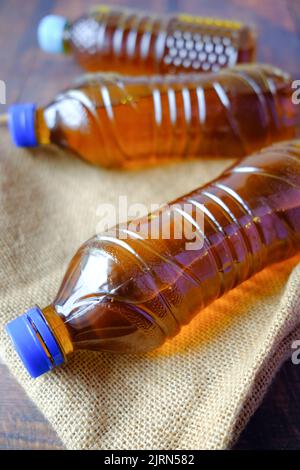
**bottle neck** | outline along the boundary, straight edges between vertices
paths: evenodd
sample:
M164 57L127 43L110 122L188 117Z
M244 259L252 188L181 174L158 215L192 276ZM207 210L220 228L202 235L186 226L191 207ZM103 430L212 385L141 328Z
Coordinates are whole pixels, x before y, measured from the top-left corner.
M37 108L35 114L35 122L34 126L35 126L36 139L39 145L47 145L51 143L50 137L50 130L47 125L46 122L43 108Z
M42 309L42 313L46 320L50 328L53 335L54 335L57 342L58 343L64 357L66 359L68 355L72 353L74 349L69 333L63 320L57 313L53 305L50 305Z
M63 54L67 55L71 53L71 40L70 23L67 22L65 25L62 36L62 48Z

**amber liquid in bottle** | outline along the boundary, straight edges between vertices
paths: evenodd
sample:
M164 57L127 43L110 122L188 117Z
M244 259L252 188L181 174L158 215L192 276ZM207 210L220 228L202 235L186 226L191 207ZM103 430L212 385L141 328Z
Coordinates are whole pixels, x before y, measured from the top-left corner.
M300 141L292 141L274 145L247 157L210 183L178 199L171 204L139 220L138 229L133 229L129 223L117 226L117 233L110 231L95 236L82 245L71 261L56 299L43 312L66 356L74 349L123 352L144 352L160 346L165 340L177 334L182 326L188 323L204 307L259 271L273 263L286 259L300 250ZM152 234L153 224L160 227L159 237L141 236L145 233ZM184 235L176 238L175 224L179 228L185 226ZM192 250L190 244L198 237L202 244Z
M73 87L59 94L49 106L38 111L36 121L38 142L43 143L53 143L72 150L91 163L109 167L132 167L194 157L210 157L219 156L242 157L275 141L294 138L296 126L296 107L292 101L291 78L279 69L265 65L242 65L216 73L202 74L184 74L176 76L126 77L115 75L98 74L85 76Z
M221 68L234 65L240 62L252 62L255 56L256 39L254 31L246 25L240 22L209 18L204 18L183 14L172 16L159 16L121 8L111 8L107 6L99 6L66 27L64 35L65 47L66 52L71 52L82 67L89 71L111 70L130 74L174 73L185 71L217 71Z

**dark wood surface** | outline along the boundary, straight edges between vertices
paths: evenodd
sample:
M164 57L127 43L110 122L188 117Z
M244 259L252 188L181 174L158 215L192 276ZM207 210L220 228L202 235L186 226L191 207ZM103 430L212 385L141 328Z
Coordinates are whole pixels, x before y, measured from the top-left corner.
M6 366L0 363L0 449L62 449L63 447L56 434L36 406L29 399L22 388L10 374Z
M98 0L75 0L71 1L39 0L0 0L0 79L5 80L7 87L7 104L17 101L36 101L42 104L47 102L55 92L65 86L80 71L70 58L49 56L38 50L36 42L36 26L41 17L51 12L67 15L74 18L82 12L90 5L94 5ZM192 14L217 16L240 19L255 24L259 33L258 50L258 60L274 64L286 69L296 78L300 79L300 0L177 0L152 1L140 0L118 0L109 4L127 5L160 12L187 12ZM300 368L288 361L283 366L273 382L262 404L250 421L235 447L237 449L300 449ZM10 374L5 366L0 363L0 449L60 449L64 447L45 419ZM5 105L0 105L0 112L5 111Z

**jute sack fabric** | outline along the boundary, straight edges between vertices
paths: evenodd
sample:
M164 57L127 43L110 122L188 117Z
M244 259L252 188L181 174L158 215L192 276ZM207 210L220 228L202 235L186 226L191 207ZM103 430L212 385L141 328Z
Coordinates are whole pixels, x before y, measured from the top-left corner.
M145 355L117 355L102 353L79 352L72 357L66 365L34 381L29 378L15 353L3 328L6 322L18 315L34 304L45 306L54 298L68 262L79 245L95 233L99 219L99 204L111 203L117 206L119 195L128 195L128 203L163 203L196 187L216 176L230 162L226 160L187 162L131 172L109 171L92 167L67 154L50 148L32 152L12 148L5 130L1 134L0 153L1 208L0 219L1 234L0 255L0 329L1 357L32 399L48 419L67 448L72 449L218 449L230 447L259 403L274 374L282 362L291 352L291 341L300 338L299 319L300 258L295 258L265 270L204 310L175 338L156 351Z

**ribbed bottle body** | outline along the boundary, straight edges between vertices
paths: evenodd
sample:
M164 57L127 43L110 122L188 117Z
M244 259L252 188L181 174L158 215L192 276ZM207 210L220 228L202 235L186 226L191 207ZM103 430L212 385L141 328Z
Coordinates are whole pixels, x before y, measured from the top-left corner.
M116 229L97 235L82 245L70 264L59 292L53 304L55 311L62 319L75 348L124 352L141 352L153 349L174 335L204 307L259 271L273 263L283 260L300 251L300 141L293 141L272 146L248 157L226 171L217 179L149 215L131 223L120 225Z
M75 151L85 159L93 163L109 167L129 167L193 157L209 157L220 156L241 157L257 149L277 141L294 137L296 125L296 107L292 101L291 77L278 69L265 65L244 65L209 74L183 74L175 76L132 77L107 74L98 74L86 75L71 88L58 95L44 111L46 123L50 131L52 142Z
M70 26L68 32L68 44L80 65L88 71L111 70L131 74L173 73L185 71L217 71L221 68L234 65L240 62L251 62L255 57L256 40L254 31L245 24L234 21L198 17L184 14L173 16L163 16L153 15L132 10L102 6L94 9L89 13L81 17Z

